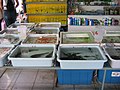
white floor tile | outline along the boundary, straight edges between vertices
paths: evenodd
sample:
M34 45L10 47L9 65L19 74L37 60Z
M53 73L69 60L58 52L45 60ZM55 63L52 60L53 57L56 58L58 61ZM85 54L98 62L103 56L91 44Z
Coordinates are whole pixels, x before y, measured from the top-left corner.
M19 76L17 80L16 81L17 83L21 82L19 83L24 82L22 83L26 82L29 82L30 83L34 82L37 74L37 72L33 72L33 71L26 72L22 71Z
M1 68L0 69L0 77L2 77L2 76L6 70L7 69Z
M37 75L36 82L35 80L36 83L47 84L53 84L54 82L54 71L48 70L44 71L39 71Z
M16 82L12 83L14 82L10 83L10 84L7 89L8 90L12 90L13 87L15 83Z
M105 84L104 86L104 90L116 90L116 87L113 85L109 84ZM96 85L95 87L96 89L94 90L98 90L102 88L102 85Z
M116 90L120 90L120 84L116 85L118 84L114 85L116 88Z
M12 68L10 68L6 70L7 72L10 71L12 72L17 71L21 71L23 69Z
M4 68L0 68L0 71L7 70Z
M28 71L33 72L37 72L39 70L37 69L31 69L27 68L29 69L22 69L23 72L30 72Z
M59 85L56 87L54 87L54 90L75 90L73 85Z
M9 82L7 83L0 83L0 90L7 90L10 84Z
M33 84L34 83L15 83L12 89L13 90L32 90Z
M45 84L35 83L33 89L31 90L53 90L53 85L49 84Z
M75 85L75 90L95 90L95 89L94 85Z
M39 69L39 72L54 72L56 70L49 70Z
M7 71L6 71L0 79L0 83L6 83L15 82L15 81L20 73L19 71L13 71L15 72Z

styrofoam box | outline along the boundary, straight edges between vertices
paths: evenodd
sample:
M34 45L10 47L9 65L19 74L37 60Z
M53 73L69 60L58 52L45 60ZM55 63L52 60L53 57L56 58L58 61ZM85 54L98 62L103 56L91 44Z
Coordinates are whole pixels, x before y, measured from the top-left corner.
M31 67L29 66L36 67L48 67L53 66L53 63L52 63L55 57L55 45L51 44L47 45L49 44L46 45L42 44L44 45L40 44L41 45L34 44L30 44L32 45L20 45L15 48L8 57L8 59L12 61L12 65L15 67ZM25 48L27 51L27 49L30 50L32 48L43 48L48 49L49 48L53 50L52 53L52 57L48 57L46 58L42 57L41 59L41 57L37 58L35 58L27 57L29 58L21 57L22 58L18 57L16 58L15 56L20 52L18 51L22 49L20 48Z
M32 34L28 35L28 36L24 41L23 39L22 44L32 44L30 43L26 43L26 42L30 36L30 38L36 38L39 37L37 38L42 37L56 37L56 39L57 39L55 43L45 43L48 44L58 44L59 40L59 38L58 34ZM38 44L42 44L44 43L40 43ZM35 42L34 44L36 44Z
M120 68L120 58L116 59L112 58L110 54L110 51L109 53L106 49L108 48L112 50L111 51L112 56L113 54L116 55L120 56L120 53L118 52L113 52L115 51L111 49L115 49L119 49L120 51L120 46L117 47L117 46L114 47L103 47L104 50L109 59L108 61L109 61L111 67L114 68Z
M67 45L63 44L65 45L60 45L58 49L57 55L58 57L57 56L57 61L61 63L60 64L61 69L99 69L103 68L104 62L108 61L107 60L104 54L98 44L93 44L95 45L91 44L86 44L72 45ZM74 51L79 54L81 53L78 51L81 51L79 48L96 48L98 52L93 52L95 53L99 53L100 60L91 60L93 59L85 60L68 60L70 59L66 60L61 60L60 57L61 52L60 54L61 49L67 49L63 51L65 52L64 53L67 51L71 52L74 50L70 50L70 48L74 49L75 47L77 51ZM88 51L85 51L84 54L88 53ZM90 53L87 55L91 54L93 53ZM71 59L72 54L70 57ZM84 51L80 52L82 53Z
M15 46L11 45L0 45L0 48L11 48L1 57L0 58L0 67L4 66L8 59L7 60L8 55L13 48Z

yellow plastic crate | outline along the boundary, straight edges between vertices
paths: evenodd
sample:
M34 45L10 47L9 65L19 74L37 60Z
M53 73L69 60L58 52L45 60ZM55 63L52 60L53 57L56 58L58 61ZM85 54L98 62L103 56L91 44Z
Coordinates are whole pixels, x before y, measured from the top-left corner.
M62 25L66 25L67 23L66 24L67 20L67 16L63 15L59 16L45 16L33 15L29 15L28 17L28 21L31 22L37 23L42 22L61 22Z
M27 7L27 13L30 14L51 14L62 13L64 13L62 14L67 13L67 4L28 4Z

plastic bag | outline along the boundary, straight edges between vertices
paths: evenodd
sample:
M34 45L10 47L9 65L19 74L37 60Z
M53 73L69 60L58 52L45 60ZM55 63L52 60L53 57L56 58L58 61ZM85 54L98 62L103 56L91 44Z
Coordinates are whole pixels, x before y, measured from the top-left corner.
M7 28L5 20L3 19L1 23L1 31L5 30Z

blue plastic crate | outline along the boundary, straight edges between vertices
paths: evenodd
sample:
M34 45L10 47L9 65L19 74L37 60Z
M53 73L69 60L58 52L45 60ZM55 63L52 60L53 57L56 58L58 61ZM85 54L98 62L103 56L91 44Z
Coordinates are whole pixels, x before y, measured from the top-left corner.
M116 84L120 84L120 70L107 70L106 72L106 76L105 83ZM105 70L99 70L98 73L98 79L101 83L103 81L104 71Z
M77 84L88 85L92 83L93 71L95 70L57 70L58 78L58 82L59 84L63 84L76 85Z

